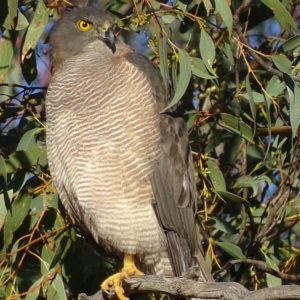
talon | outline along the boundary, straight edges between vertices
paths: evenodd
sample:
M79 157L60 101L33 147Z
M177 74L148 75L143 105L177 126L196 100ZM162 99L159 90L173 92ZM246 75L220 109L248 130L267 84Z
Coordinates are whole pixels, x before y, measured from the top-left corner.
M138 270L134 263L134 259L133 255L129 254L125 254L124 257L124 266L121 271L122 272L113 275L107 278L101 285L101 289L106 290L107 290L111 287L114 286L115 292L119 300L128 300L130 299L125 296L124 295L124 290L121 285L121 283L122 279L131 277L132 276L145 275L139 270Z

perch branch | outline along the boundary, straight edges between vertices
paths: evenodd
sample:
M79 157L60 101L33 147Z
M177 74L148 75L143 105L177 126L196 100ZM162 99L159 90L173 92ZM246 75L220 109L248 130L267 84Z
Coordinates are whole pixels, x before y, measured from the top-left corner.
M204 299L240 300L238 299L249 300L264 300L299 299L300 291L300 286L293 285L268 288L255 291L249 291L243 286L237 283L231 282L226 283L208 282L201 282L191 279L174 277L174 278L151 275L142 276L132 277L128 279L124 279L122 283L126 295L141 293L155 292L159 292L182 297ZM113 300L117 299L112 289L108 293L101 290L91 296L80 294L77 299L80 300L102 300L106 299Z

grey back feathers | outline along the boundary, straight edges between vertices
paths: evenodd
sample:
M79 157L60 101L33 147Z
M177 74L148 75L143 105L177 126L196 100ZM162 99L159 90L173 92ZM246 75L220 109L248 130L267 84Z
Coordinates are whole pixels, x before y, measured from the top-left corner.
M197 199L197 194L193 174L193 164L188 142L187 129L182 119L159 113L167 104L167 94L159 70L149 60L113 38L112 33L113 18L106 12L87 7L67 13L54 27L50 39L53 76L48 90L46 103L47 117L47 144L50 170L60 198L69 213L80 222L107 251L113 252L122 257L124 253L135 254L142 271L154 274L179 275L196 263L200 266L202 281L213 280L203 258L201 250L199 231L194 219Z

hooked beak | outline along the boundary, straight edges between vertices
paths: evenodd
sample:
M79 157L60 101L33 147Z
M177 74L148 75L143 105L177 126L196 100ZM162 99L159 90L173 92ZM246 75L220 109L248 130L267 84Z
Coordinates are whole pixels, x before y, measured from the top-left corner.
M113 53L116 51L115 41L115 37L113 31L113 30L110 26L106 31L102 32L99 33L99 39L100 39L111 49Z

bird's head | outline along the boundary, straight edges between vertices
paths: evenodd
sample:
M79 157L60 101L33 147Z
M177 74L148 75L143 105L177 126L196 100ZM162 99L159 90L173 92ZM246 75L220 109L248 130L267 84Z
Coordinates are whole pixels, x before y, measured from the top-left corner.
M95 9L91 7L84 7L79 9L75 9L67 13L59 20L55 24L50 34L50 40L49 38L50 45L51 61L54 68L62 63L67 58L84 52L87 46L97 40L103 41L103 47L108 47L114 53L116 49L113 29L114 25L114 19L108 12Z

